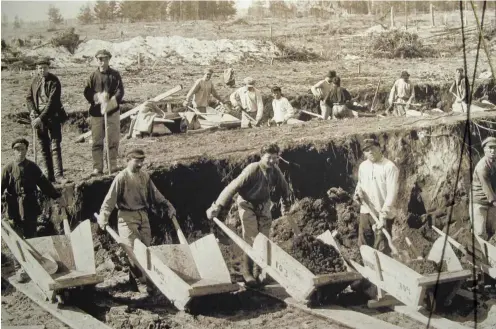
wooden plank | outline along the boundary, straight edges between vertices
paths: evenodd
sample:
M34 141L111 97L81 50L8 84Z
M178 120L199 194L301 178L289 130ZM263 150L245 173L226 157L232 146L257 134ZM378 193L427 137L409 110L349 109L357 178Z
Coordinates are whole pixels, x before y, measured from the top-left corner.
M447 267L447 271L451 272L463 270L463 268L458 258L451 247L450 243L445 243L446 237L440 236L434 243L427 257L427 259L435 262L439 265L443 260L446 261Z
M417 281L423 276L405 265L368 246L361 246L360 249L363 260L365 266L362 266L357 263L352 261L353 266L366 278L377 286L405 304L414 307L420 306L421 287L419 287ZM381 265L381 273L384 280L379 279L375 264L375 255L376 251Z
M292 298L279 287L273 285L269 285L265 287L264 291L259 291L262 293L282 301L288 305L296 308L313 315L320 317L333 323L335 323L356 329L400 329L401 327L397 326L358 312L334 305L327 306L316 308L310 308L305 305L299 303Z
M177 273L172 270L153 252L147 252L147 247L140 241L137 238L134 243L134 253L137 260L140 264L147 275L159 290L180 310L184 310L187 304L190 300L189 291L191 286L183 280ZM149 254L150 267L147 266L148 258Z
M496 268L496 247L492 245L478 236L476 236L477 241L481 244L484 254L487 258L487 260L490 266L494 268L495 266Z
M209 280L200 280L191 286L191 288L189 291L189 295L192 297L196 297L208 295L225 293L237 291L240 288L238 284L228 283L213 283Z
M196 280L200 280L201 278L192 255L189 245L161 245L159 246L154 246L148 247L149 252L154 255L169 268L174 271L189 278Z
M444 232L439 229L433 225L432 227L434 231L435 231L439 234L444 237L447 237L448 241L449 242L454 246L461 251L462 251L466 256L467 252L466 248L451 237Z
M429 324L431 327L439 329L469 329L470 327L465 326L461 324L433 314L430 318L427 316L406 306L394 306L394 311L405 315L409 317L414 320L418 321L426 325Z
M74 256L74 260L76 268L79 271L91 273L96 273L96 269L93 238L92 239L90 219L87 219L79 224L70 234L72 250Z
M319 275L315 276L313 280L315 286L317 287L329 284L336 283L341 283L350 282L350 283L356 280L358 280L362 278L360 274L356 272L341 272L339 273L327 274Z
M28 297L42 308L73 329L112 329L112 328L99 321L90 315L73 306L67 305L63 308L58 308L57 304L55 303L46 302L45 299L39 291L33 281L27 282L29 283L20 284L16 282L14 277L10 277L8 281L19 291Z
M219 282L231 283L231 278L230 273L214 235L210 234L189 245L191 253L201 278L206 279L215 280Z
M462 271L448 272L436 273L425 275L417 280L419 286L426 286L438 284L455 281L464 280L472 275L472 270L460 270Z
M173 88L159 95L151 100L155 102L160 101L183 89L182 85L178 85ZM136 107L120 115L120 121L124 120L125 118L129 117L134 114L141 110L146 102L144 102ZM84 139L90 136L91 136L91 131L89 131L83 134L82 134L77 137L76 142L80 142L85 140Z
M76 271L73 271L65 275L56 278L55 283L49 283L49 290L55 290L86 285L91 285L100 283L104 281L104 278L93 273L84 273Z

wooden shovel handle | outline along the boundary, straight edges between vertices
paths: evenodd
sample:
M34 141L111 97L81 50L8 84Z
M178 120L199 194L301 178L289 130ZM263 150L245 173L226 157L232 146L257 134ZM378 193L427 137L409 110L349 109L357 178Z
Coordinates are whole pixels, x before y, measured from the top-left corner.
M392 241L392 238L388 231L383 227L382 232L385 236L391 249L392 253L396 255L398 254L398 250L397 249L394 245ZM362 204L366 206L369 210L369 213L374 220L375 220L376 224L379 224L380 222L377 216L374 211L376 211L369 204L367 200L364 199L366 198L362 198Z
M176 216L173 216L172 219L173 224L177 232L179 240L181 244L188 244L187 240L185 237L185 236L182 231L176 218Z

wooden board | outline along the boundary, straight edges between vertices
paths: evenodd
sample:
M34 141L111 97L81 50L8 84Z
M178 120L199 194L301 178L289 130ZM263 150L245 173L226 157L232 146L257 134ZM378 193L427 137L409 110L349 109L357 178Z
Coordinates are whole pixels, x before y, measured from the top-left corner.
M297 302L286 293L284 291L280 286L270 285L265 287L264 291L260 292L280 300L291 306L313 315L323 318L331 322L346 326L350 328L359 329L401 329L401 327L377 319L370 316L334 305L316 308L310 308ZM335 328L342 328L340 326Z
M49 289L52 290L65 289L63 288L76 287L86 285L94 285L103 282L104 278L93 273L88 273L76 271L71 271L71 272L56 278L54 283L49 284Z
M204 279L208 279L226 283L231 283L231 277L229 271L215 237L212 233L189 245L191 253L201 278Z
M172 270L157 256L155 252L148 251L148 248L140 241L137 238L134 243L134 252L136 260L138 261L148 276L159 290L180 310L184 310L187 304L190 300L190 285L183 280L176 272Z
M158 246L154 246L148 247L151 254L152 254L169 268L185 279L188 280L200 280L201 278L200 274L197 269L192 254L188 245L162 245Z
M409 317L426 325L429 324L431 327L439 329L469 329L472 327L468 327L461 324L433 314L429 321L429 317L425 315L406 306L396 306L392 309L397 312L405 315Z
M202 279L191 285L191 289L189 290L189 294L191 297L195 297L208 295L225 293L237 291L240 288L238 284L228 283L220 283L217 281Z
M67 305L63 308L58 308L57 304L48 302L46 302L44 296L39 291L33 281L27 282L29 283L20 284L16 282L14 277L10 277L8 281L18 290L28 297L42 308L73 329L112 329L112 328L99 321L90 315L75 307Z
M460 270L462 271L448 272L436 273L425 275L417 280L419 286L428 286L445 283L450 282L463 280L472 276L472 270Z
M35 325L11 326L7 326L2 324L1 327L3 329L44 329L47 328L43 325Z
M484 254L487 258L489 264L491 268L496 268L496 247L492 245L478 236L476 236L477 241L479 242L482 247L482 250ZM486 255L486 251L487 249L487 253Z
M368 246L365 245L360 247L360 250L363 260L365 266L362 266L357 263L352 261L353 266L357 269L357 271L370 281L400 301L407 305L414 307L419 307L423 297L422 288L418 286L417 281L423 276L405 265ZM375 259L377 253L381 267L381 275L384 280L381 280L376 269Z
M450 243L446 242L446 237L440 236L434 243L427 257L428 260L432 260L438 264L440 264L443 260L446 261L447 267L447 271L451 272L456 271L464 270L458 258L451 247Z
M76 268L79 271L90 273L96 273L96 268L95 259L93 238L92 237L90 220L88 219L79 224L70 234L71 244L72 248L72 252L74 256L74 260Z

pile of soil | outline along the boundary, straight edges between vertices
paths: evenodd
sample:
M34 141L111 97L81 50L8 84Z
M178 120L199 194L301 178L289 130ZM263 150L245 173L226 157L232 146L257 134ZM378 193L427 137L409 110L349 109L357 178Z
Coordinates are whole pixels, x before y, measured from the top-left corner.
M407 245L405 238L408 237L411 242L413 246L421 256L425 258L429 253L435 240L440 236L430 228L426 225L425 225L418 229L415 229L407 226L403 228L403 230L399 232L398 237L395 242L397 245L396 247L400 250L404 250L408 251L410 258L416 258L417 256L412 249Z
M429 274L438 273L440 269L440 272L444 272L447 270L447 266L445 261L438 265L436 262L430 260L424 259L420 260L416 259L410 261L406 263L407 266L419 273L424 275ZM440 266L441 264L441 268L439 268Z
M313 273L316 274L337 273L347 271L344 263L337 250L331 246L308 234L303 233L295 238L289 253Z

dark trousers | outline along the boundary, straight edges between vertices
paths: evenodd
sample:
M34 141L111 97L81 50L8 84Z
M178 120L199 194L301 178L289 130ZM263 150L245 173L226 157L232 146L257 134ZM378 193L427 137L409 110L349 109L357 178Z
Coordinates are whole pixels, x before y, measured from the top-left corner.
M382 252L387 255L391 255L391 250L388 243L386 238L382 232L382 230L376 233L372 227L375 223L375 221L370 214L360 214L359 231L359 245L367 245ZM384 226L391 236L392 232L393 219L386 219Z
M37 218L40 213L40 210L36 196L35 194L18 197L10 195L6 197L7 215L10 223L13 228L18 234L26 239L36 237L37 229Z
M36 129L37 131L38 144L40 147L41 152L47 177L51 182L55 182L55 177L59 177L63 176L63 170L61 148L62 135L61 130L61 126L59 122L47 122L49 123L44 123Z

